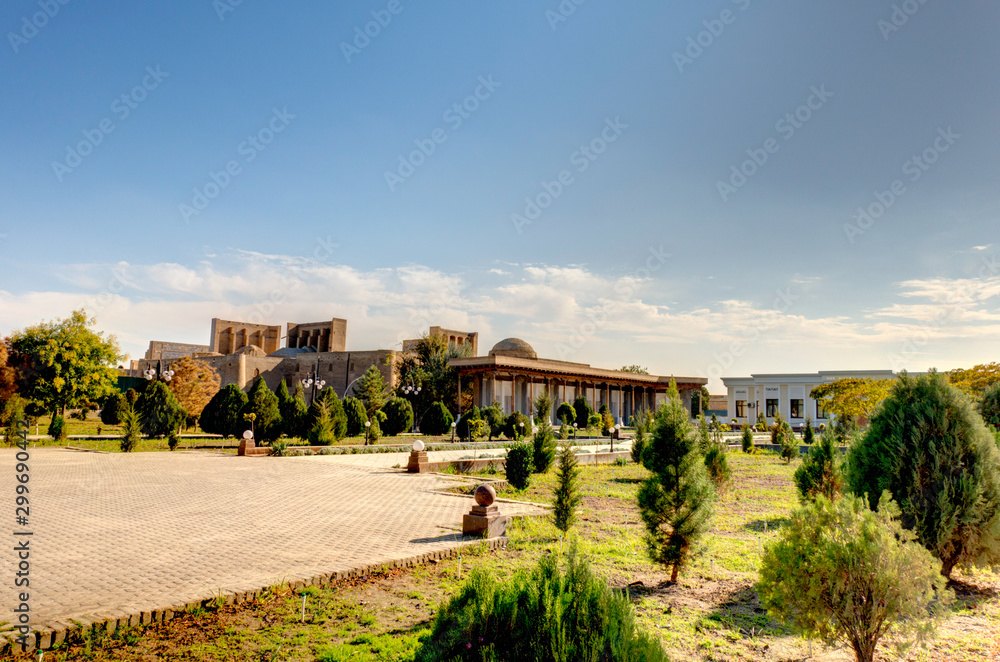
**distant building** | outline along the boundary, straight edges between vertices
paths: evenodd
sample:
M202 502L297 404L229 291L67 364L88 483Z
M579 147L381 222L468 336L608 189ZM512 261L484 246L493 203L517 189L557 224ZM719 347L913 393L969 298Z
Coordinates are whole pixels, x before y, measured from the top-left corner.
M151 341L143 359L150 360L177 359L177 358L190 357L211 352L209 345L203 345L179 343L159 341Z
M429 336L442 336L446 338L449 344L454 347L469 347L469 354L474 357L478 352L478 332L469 332L446 329L438 326L432 326L429 330ZM419 339L403 340L402 348L403 352L407 352L414 351Z
M533 401L543 389L549 389L554 405L551 412L552 423L556 423L555 410L563 402L572 403L579 395L585 397L595 411L606 404L615 420L630 423L633 415L641 410L653 410L666 400L671 376L646 375L592 367L588 364L540 358L530 344L518 338L508 338L497 343L486 356L452 359L449 364L459 371L459 390L472 380L473 404L479 407L489 406L495 401L500 402L505 413L519 412L533 416ZM700 377L675 377L677 385L686 408L690 411L691 394L707 383L707 379Z
M775 413L779 413L794 427L804 423L806 417L811 417L816 425L827 422L827 415L822 409L820 403L810 397L810 391L817 386L844 378L874 379L878 380L895 379L897 374L890 370L868 370L864 371L823 371L815 373L791 374L754 374L749 377L723 378L723 382L727 389L727 417L734 418L741 424L748 421L754 423L760 412L764 413L769 425L773 421Z

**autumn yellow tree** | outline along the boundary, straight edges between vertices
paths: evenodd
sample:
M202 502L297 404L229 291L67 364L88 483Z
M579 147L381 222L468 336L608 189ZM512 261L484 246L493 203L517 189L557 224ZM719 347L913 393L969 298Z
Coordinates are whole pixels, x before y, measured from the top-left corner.
M219 390L221 380L216 371L207 363L189 357L185 357L170 364L170 369L175 372L169 383L170 389L191 418L198 419L206 405Z
M950 383L977 400L981 398L987 387L1000 381L1000 364L993 362L986 364L979 364L967 369L955 369L948 372L947 377Z
M824 410L840 417L864 418L869 421L888 394L895 380L889 379L883 380L852 378L845 378L815 387L810 393L810 397L820 402Z

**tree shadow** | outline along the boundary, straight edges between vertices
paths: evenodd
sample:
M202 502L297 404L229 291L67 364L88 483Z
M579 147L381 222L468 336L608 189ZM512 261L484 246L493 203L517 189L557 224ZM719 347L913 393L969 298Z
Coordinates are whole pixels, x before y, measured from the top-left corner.
M754 520L745 524L741 527L743 530L761 533L768 531L776 531L789 522L789 517L776 517L774 518L762 519Z
M616 477L612 478L610 482L621 484L638 484L642 483L646 479L639 477L641 478L624 478Z
M778 637L787 635L790 631L787 627L773 620L768 616L767 611L760 603L758 593L753 586L745 586L734 590L723 596L721 601L706 615L705 619L747 637L768 636Z
M956 601L954 607L959 610L964 609L975 609L983 602L994 600L1000 597L1000 588L989 584L985 584L969 580L961 580L952 578L947 581L947 587L955 593Z

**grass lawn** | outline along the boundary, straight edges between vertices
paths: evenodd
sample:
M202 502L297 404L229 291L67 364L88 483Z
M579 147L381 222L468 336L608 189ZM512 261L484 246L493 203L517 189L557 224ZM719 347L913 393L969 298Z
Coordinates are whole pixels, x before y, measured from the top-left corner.
M697 559L683 572L677 585L667 586L668 571L648 563L642 539L643 527L634 501L640 482L647 474L640 466L582 466L584 500L578 525L570 532L598 572L614 586L630 591L641 625L662 640L672 660L854 660L848 649L827 650L796 637L762 611L754 589L763 546L775 538L798 500L790 478L799 461L787 465L774 455L730 453L735 482L717 508L713 527ZM97 640L88 640L47 653L44 660L137 660L274 661L409 660L439 603L454 593L471 567L488 567L503 576L567 545L548 519L516 519L509 531L510 540L506 550L465 552L465 557L340 583L323 589L308 599L305 622L300 622L301 598L279 585L257 602L239 606L212 606L157 626L133 629ZM1000 659L1000 574L981 574L956 587L960 598L953 613L927 649L913 649L905 660L977 661ZM549 502L555 474L535 476L528 490L501 495L521 500ZM890 650L881 650L883 660L899 660Z

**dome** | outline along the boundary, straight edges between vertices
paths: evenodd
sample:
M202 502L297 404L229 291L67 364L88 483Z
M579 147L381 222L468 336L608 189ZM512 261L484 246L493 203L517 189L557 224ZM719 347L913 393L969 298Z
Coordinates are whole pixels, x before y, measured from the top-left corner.
M507 338L497 343L489 353L489 356L504 356L528 359L537 359L537 354L530 344L518 338Z
M241 355L243 354L255 357L262 357L267 356L263 349L256 345L247 345L237 350L234 354Z
M278 350L268 355L269 357L290 358L294 358L303 353L316 353L315 347L307 346L308 347L296 348L292 348L286 347Z

